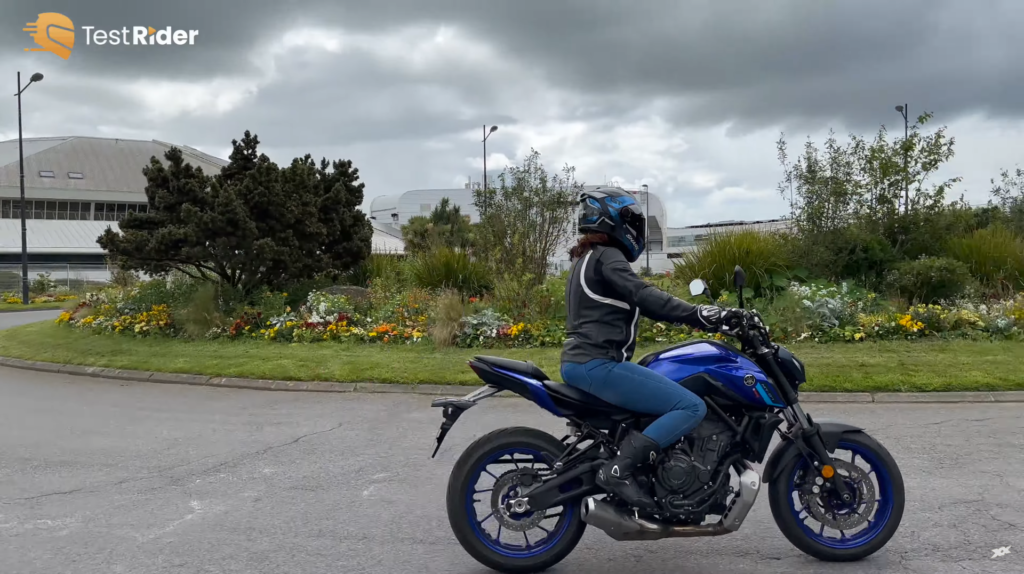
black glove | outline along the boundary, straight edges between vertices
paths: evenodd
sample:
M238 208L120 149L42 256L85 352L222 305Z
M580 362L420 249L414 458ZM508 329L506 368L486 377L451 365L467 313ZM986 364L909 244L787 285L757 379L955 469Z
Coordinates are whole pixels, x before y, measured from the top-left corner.
M742 309L730 308L724 308L712 305L700 305L698 308L698 317L707 327L707 331L713 331L722 332L728 334L735 334L743 324L744 318L744 312Z

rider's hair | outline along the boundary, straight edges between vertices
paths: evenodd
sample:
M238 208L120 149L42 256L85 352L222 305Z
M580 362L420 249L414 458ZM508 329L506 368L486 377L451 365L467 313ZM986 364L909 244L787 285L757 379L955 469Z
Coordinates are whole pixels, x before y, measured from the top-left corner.
M610 245L610 239L606 234L600 233L588 233L581 236L578 240L577 244L569 250L569 255L573 260L581 258L584 255L591 249L593 245Z

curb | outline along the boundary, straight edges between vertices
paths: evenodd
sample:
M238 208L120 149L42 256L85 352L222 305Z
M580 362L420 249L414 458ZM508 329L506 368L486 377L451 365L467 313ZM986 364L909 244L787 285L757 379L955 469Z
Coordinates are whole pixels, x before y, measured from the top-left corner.
M413 384L392 384L368 382L342 383L323 381L288 381L266 380L126 370L97 367L90 367L24 360L0 357L0 367L4 367L48 373L126 381L189 385L241 389L276 391L385 393L428 395L433 396L462 396L475 387L459 385ZM806 392L801 394L801 402L818 403L1024 403L1024 391L1002 392L944 392L922 393L850 393ZM516 396L504 391L497 396Z

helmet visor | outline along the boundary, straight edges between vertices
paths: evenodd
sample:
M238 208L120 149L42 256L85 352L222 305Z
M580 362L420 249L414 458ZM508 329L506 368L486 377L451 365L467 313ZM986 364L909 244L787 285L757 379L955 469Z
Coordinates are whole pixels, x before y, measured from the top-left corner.
M634 238L641 244L646 237L646 220L641 210L639 205L632 204L623 207L620 211L620 216L629 233L633 234Z

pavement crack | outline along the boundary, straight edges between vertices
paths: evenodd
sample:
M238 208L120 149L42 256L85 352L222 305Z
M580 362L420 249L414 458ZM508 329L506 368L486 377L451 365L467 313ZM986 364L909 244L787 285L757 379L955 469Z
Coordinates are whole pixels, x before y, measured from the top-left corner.
M42 494L29 497L10 499L5 502L18 502L35 500L55 496L67 495L76 493L82 491L85 487L64 491L60 491Z
M994 514L991 510L985 510L986 514L988 514L992 520L1000 523L1015 529L1019 530L1023 527L1015 523L1005 520L998 518Z
M97 485L93 487L85 486L74 489L41 494L29 497L9 499L0 501L3 504L31 501L49 497L75 494L81 492L96 492L103 489L141 481L157 477L178 469L189 466L219 455L210 455L196 460L170 466L142 476L126 478L112 483ZM329 433L340 429L345 423L340 423L329 428L304 434L296 438L283 443L271 445L257 451L240 455L209 468L188 475L205 474L247 458L262 455L273 450L293 445L303 440L317 435Z
M344 423L340 423L330 428L307 433L289 441L279 444L272 445L254 452L246 453L235 457L209 468L200 472L204 474L212 472L229 465L248 458L262 455L273 450L293 445L307 438L318 435L332 432L337 430L344 426Z

